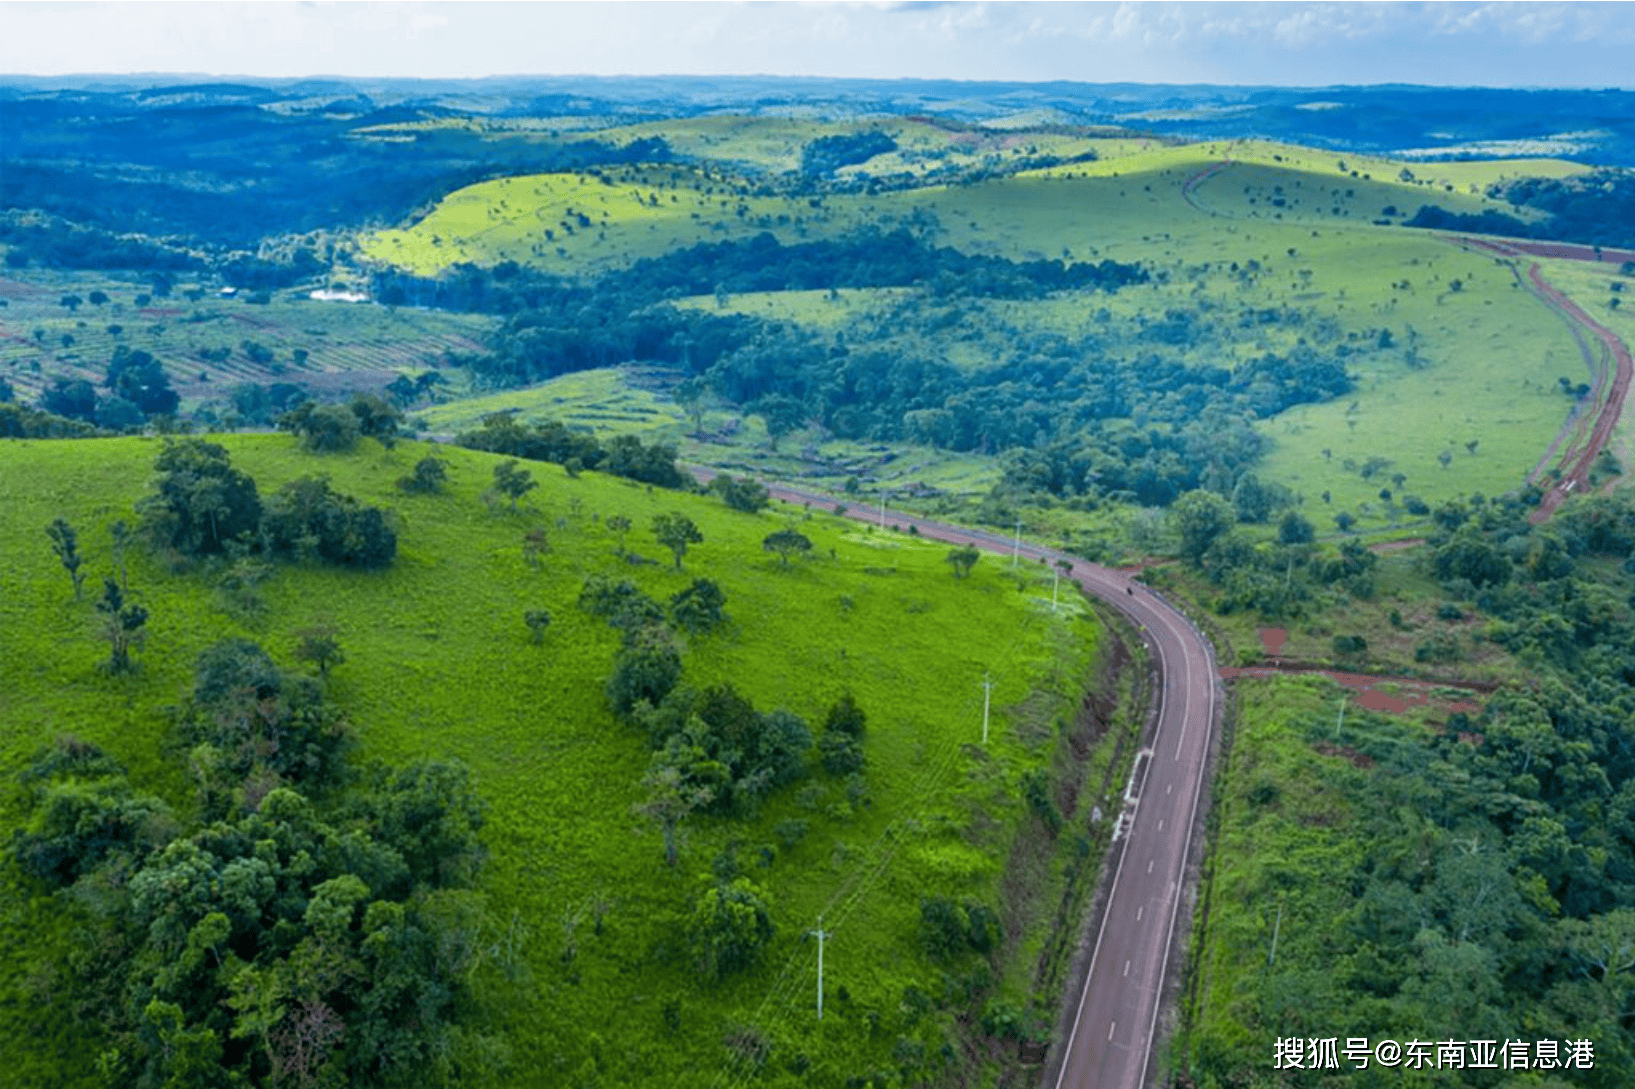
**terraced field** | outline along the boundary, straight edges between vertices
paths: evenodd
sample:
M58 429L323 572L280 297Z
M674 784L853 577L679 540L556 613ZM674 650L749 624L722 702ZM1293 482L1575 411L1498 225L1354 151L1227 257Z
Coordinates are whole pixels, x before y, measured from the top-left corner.
M403 372L413 374L438 364L445 354L479 352L494 320L483 316L313 300L298 292L275 294L265 306L219 296L214 287L193 302L183 297L192 285L179 285L170 296L138 306L135 298L152 292L144 281L45 272L11 273L0 284L0 375L13 384L20 400L32 400L58 376L100 383L116 346L147 350L160 360L183 399L183 411L220 398L240 383L296 382L328 397L356 390L378 391ZM67 294L86 299L100 290L109 300L100 306L85 301L72 311L60 303ZM201 353L225 350L226 359L208 359ZM254 359L252 344L267 354Z

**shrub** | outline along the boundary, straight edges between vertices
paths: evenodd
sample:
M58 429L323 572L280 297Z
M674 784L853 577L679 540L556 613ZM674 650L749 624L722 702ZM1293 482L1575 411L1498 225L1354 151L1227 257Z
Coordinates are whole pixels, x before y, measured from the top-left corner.
M326 477L302 477L284 486L269 502L262 526L263 538L269 550L304 558L315 557L344 566L372 568L386 567L396 558L397 536L387 511L364 505L354 498L334 492Z

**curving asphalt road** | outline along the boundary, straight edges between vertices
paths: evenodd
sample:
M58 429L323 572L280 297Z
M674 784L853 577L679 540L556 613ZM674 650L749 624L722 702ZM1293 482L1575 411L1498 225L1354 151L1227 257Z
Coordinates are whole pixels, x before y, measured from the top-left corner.
M1116 821L1114 870L1100 898L1099 924L1082 990L1068 995L1072 1020L1063 1022L1064 1037L1051 1049L1044 1084L1055 1089L1137 1089L1147 1083L1159 1030L1166 975L1184 957L1175 937L1184 904L1190 904L1194 881L1188 866L1214 729L1223 705L1212 648L1207 639L1170 603L1122 573L1071 556L989 532L949 525L894 511L889 522L905 529L912 524L921 536L1026 559L1070 562L1069 577L1124 615L1142 635L1158 668L1157 709L1126 789L1121 812L1106 815ZM767 485L774 498L834 511L839 504L834 498L779 484ZM880 508L852 509L846 513L861 521L875 521ZM707 482L715 472L693 467L694 475Z

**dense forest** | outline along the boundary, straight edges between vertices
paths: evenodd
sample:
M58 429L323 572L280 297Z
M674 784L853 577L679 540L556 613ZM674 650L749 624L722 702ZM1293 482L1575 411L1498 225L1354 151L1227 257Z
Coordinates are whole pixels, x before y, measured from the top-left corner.
M1630 1021L1630 950L1635 932L1635 829L1628 818L1635 800L1635 499L1622 495L1569 504L1546 527L1530 524L1527 498L1495 503L1475 496L1438 507L1420 564L1444 594L1443 615L1475 611L1488 620L1475 636L1510 650L1531 679L1498 689L1478 712L1453 712L1435 732L1364 712L1283 711L1272 693L1245 693L1251 719L1231 761L1244 767L1225 816L1232 898L1223 927L1255 926L1266 903L1277 904L1280 936L1268 965L1220 979L1211 1022L1186 1044L1197 1085L1265 1084L1273 1037L1525 1041L1554 1040L1560 1066L1569 1040L1591 1040L1594 1070L1574 1069L1571 1084L1621 1086L1635 1057ZM1224 529L1213 537L1195 534L1196 563L1229 588L1290 560L1237 551L1242 562L1228 568ZM1296 540L1280 548L1299 553L1294 570L1342 570L1347 558ZM1458 639L1428 634L1421 662L1456 663L1471 649ZM1356 549L1348 591L1371 598L1374 555ZM1315 1053L1301 1070L1282 1066L1277 1084L1325 1085ZM1312 796L1296 795L1316 759L1327 786ZM1503 1073L1468 1071L1462 1084L1499 1085ZM1241 835L1259 843L1261 866L1241 856ZM1226 1022L1250 1029L1252 1041L1234 1040ZM1308 706L1290 691L1290 707Z

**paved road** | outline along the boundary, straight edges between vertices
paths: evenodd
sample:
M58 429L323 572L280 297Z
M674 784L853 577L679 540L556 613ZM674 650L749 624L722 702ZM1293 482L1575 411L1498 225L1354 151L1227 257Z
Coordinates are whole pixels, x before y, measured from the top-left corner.
M1173 940L1182 907L1191 903L1187 863L1205 779L1207 755L1220 704L1220 690L1211 645L1175 608L1124 574L999 534L952 526L892 510L884 521L906 528L912 524L923 537L973 545L1005 556L1014 553L1028 562L1070 560L1077 584L1123 613L1144 636L1161 673L1157 722L1134 768L1122 812L1107 815L1118 820L1116 860L1083 990L1067 996L1075 1011L1065 1038L1052 1045L1045 1084L1060 1089L1139 1089L1150 1075L1166 973L1182 955ZM835 499L786 485L768 485L775 498L829 510L836 508ZM848 510L858 520L877 521L878 507ZM695 468L694 474L707 481L714 472Z

